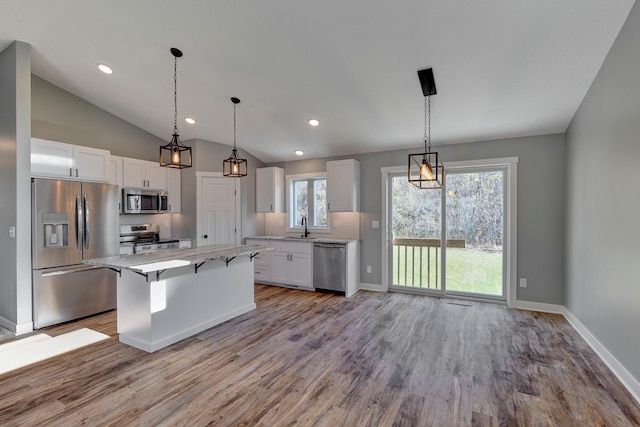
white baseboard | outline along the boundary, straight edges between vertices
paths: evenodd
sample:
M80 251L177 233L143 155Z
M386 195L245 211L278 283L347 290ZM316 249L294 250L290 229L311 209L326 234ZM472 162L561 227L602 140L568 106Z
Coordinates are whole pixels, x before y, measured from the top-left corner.
M33 321L23 323L19 324L16 325L16 329L15 334L18 335L29 333L33 331Z
M627 389L640 404L640 381L633 377L628 371L586 327L565 307L563 314L567 320L573 327L585 340Z
M358 289L361 290L365 290L381 292L385 292L387 291L383 289L381 284L377 284L365 283L361 282Z
M1 316L0 317L0 326L4 327L12 332L16 335L19 335L31 332L33 331L33 322L31 321L19 324L17 324Z
M154 340L145 340L132 336L120 333L119 336L119 341L123 343L147 352L151 353L178 342L210 328L232 319L240 315L256 309L256 304L252 303L239 308L233 311L216 317L166 337Z
M534 302L517 300L514 308L533 311L543 312L557 314L565 314L565 307L562 305L551 304Z

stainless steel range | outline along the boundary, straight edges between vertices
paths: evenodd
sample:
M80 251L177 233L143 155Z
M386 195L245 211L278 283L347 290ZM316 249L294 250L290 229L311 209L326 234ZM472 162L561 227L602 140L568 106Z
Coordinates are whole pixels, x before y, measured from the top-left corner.
M120 255L124 255L153 252L164 249L180 248L180 239L160 239L159 224L142 224L140 225L120 225Z

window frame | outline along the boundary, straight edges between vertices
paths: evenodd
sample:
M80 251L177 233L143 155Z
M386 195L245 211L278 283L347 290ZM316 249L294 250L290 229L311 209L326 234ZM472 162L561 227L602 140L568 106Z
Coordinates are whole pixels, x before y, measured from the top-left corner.
M317 179L324 179L326 183L326 172L319 172L315 173L310 173L286 175L286 197L287 215L286 232L300 232L304 231L304 226L293 224L295 217L294 197L292 197L292 186L295 181ZM330 233L330 214L327 208L327 226L314 226L314 218L307 218L309 222L307 226L308 231L314 233ZM313 212L315 216L315 210L308 209L309 212Z

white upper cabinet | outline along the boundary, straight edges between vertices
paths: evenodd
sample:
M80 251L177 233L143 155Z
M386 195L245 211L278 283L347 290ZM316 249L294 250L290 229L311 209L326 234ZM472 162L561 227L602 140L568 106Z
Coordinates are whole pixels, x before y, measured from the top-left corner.
M110 151L80 146L35 138L31 138L31 175L39 177L58 178L89 181L108 182L109 178Z
M35 138L31 138L31 176L39 176L65 178L69 179L73 178L73 145Z
M332 161L327 162L326 176L327 192L327 207L330 212L358 212L360 209L359 201L360 202L359 192L360 182L360 170L359 161L352 159Z
M167 190L167 174L168 168L160 166L159 162L146 162L146 177L149 188L156 189Z
M284 196L285 192L284 169L276 167L270 167L266 168L256 168L256 212L274 212L279 213L284 212Z
M167 181L168 203L169 213L181 213L181 169L171 168L167 168Z
M84 181L92 181L107 182L109 178L110 151L80 146L73 146L73 155L75 167L75 178Z
M109 177L108 182L111 184L118 185L121 189L123 186L123 157L111 155L110 157L109 170Z
M167 190L167 168L163 168L156 162L151 162L143 160L128 158L123 158L123 187L144 188L163 190Z

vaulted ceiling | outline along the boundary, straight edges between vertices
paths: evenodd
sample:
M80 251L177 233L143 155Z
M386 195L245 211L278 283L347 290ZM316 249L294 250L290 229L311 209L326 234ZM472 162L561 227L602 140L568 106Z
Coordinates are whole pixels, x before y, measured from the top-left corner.
M237 0L108 0L16 0L0 2L0 51L15 39L32 44L32 73L168 141L173 129L173 58L168 49L178 47L185 54L178 62L178 127L183 141L196 137L225 144L233 144L233 96L242 99L238 107L238 145L265 162L295 159L294 150L303 150L306 158L352 154L422 146L423 130L423 99L416 70L433 67L438 94L432 98L432 140L435 145L541 134L564 132L591 84L635 1L631 0L547 0L525 1L503 0ZM111 66L116 72L108 76L97 71L98 62ZM309 118L318 118L320 125L313 128L306 123ZM187 125L182 119L188 116L197 119L196 125Z

